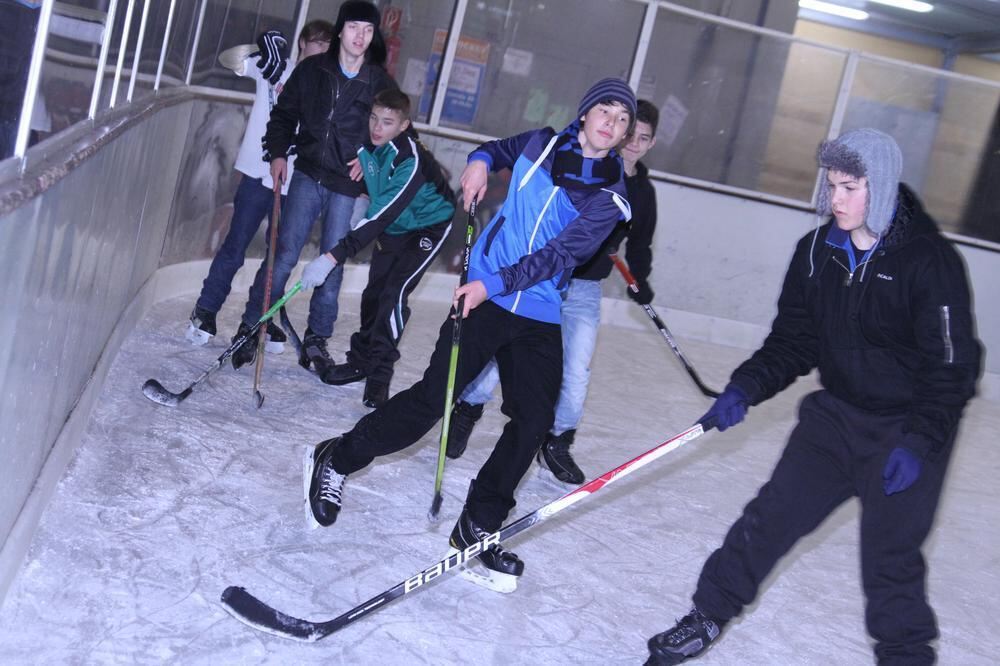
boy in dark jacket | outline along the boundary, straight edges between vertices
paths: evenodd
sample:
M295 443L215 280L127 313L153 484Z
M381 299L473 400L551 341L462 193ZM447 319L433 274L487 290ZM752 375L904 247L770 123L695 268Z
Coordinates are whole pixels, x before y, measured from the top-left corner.
M355 200L363 188L351 175L351 165L359 148L368 140L368 118L374 96L382 90L397 87L381 65L385 58L385 46L379 31L380 14L373 4L357 0L348 0L341 5L335 26L335 39L327 53L308 58L296 67L279 96L268 123L263 147L270 158L272 180L283 182L287 175L287 156L294 145L296 157L295 169L279 226L270 300L271 304L280 298L317 217L322 222L321 247L332 247L348 233ZM332 333L338 310L338 295L343 273L339 266L312 296L308 323L299 361L307 369L312 363L321 378L333 366L325 342ZM267 269L262 265L256 275L236 338L246 333L261 314ZM237 368L254 360L257 345L253 339L240 347L232 357L233 366Z
M576 268L562 300L563 375L553 425L537 455L540 464L562 482L576 486L584 482L585 476L576 463L570 451L582 415L589 384L591 362L597 341L602 293L600 282L612 272L613 264L608 255L616 253L621 242L627 238L626 259L640 287L638 294L627 290L629 296L641 303L650 303L653 295L648 283L652 259L651 246L657 218L655 193L646 168L640 161L654 145L659 112L650 101L638 100L635 129L620 148L625 172L625 184L632 215L631 222L620 222L604 244L590 260ZM482 414L484 404L490 399L499 380L495 362L490 364L465 390L453 409L448 440L448 457L459 458L465 450L472 429Z
M629 217L620 159L614 151L634 123L635 99L627 84L619 79L603 79L590 88L579 105L578 120L560 132L547 128L484 144L472 152L461 179L465 202L481 198L486 189L488 170L512 169L507 199L475 243L470 261L469 282L456 290L456 302L464 296L462 339L454 388L459 393L494 356L497 360L504 399L503 412L511 417L492 454L471 485L465 506L451 536L450 545L460 550L496 531L515 504L514 491L551 425L561 377L560 293L573 267L591 258L620 219ZM306 451L307 517L318 524L331 525L339 514L345 477L369 465L375 457L399 451L420 439L440 420L446 390L453 323L449 317L442 326L434 352L422 379L359 421L351 431ZM495 543L479 557L487 572L473 579L498 591L512 591L524 567L520 559Z
M375 96L369 123L372 151L365 147L358 150L359 164L370 200L365 218L330 251L322 254L305 267L302 279L303 287L310 288L320 286L334 268L376 239L376 244L371 258L368 282L361 299L361 329L352 336L346 363L336 366L323 377L328 384L341 385L367 378L363 401L366 406L377 407L386 402L394 364L400 357L397 347L410 312L407 298L439 251L450 230L455 208L455 197L434 157L418 140L409 120L410 104L408 96L397 89L387 89Z
M934 664L935 617L925 595L926 566L920 549L931 528L961 414L975 391L982 348L976 339L967 278L960 256L942 235L910 189L898 182L903 158L895 140L878 130L860 129L821 145L819 157L825 184L817 211L834 219L799 241L788 269L772 328L762 347L732 373L731 382L701 421L724 430L741 422L749 408L775 395L796 379L817 367L823 389L805 397L800 406L799 421L771 477L704 565L693 600L695 608L674 627L649 639L650 665L675 664L702 653L757 594L761 582L796 541L816 528L839 504L856 495L861 503L860 548L866 622L880 666Z

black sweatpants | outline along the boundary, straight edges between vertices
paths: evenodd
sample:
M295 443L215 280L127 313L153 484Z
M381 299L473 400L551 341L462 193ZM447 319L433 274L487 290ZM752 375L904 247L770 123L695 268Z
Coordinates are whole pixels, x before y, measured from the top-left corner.
M399 358L398 344L410 315L407 299L439 252L451 228L450 220L435 225L399 235L383 233L378 237L371 256L368 281L361 299L361 328L352 335L347 356L348 363L364 372L367 377L388 384L392 378L394 364Z
M492 531L498 529L515 505L514 492L552 424L561 380L562 362L562 344L560 326L515 315L488 300L472 311L463 322L454 393L457 397L492 358L496 357L503 399L501 410L510 419L487 461L479 471L466 505L474 521L482 528ZM443 416L454 321L448 317L443 324L428 366L421 380L409 388L396 394L381 407L363 417L332 452L331 461L340 474L351 474L365 467L377 457L404 449L424 436Z
M889 453L901 441L904 416L885 416L865 412L821 391L806 396L800 407L800 420L770 478L729 531L722 546L704 564L693 603L705 614L727 623L757 596L759 585L776 563L800 538L815 529L839 504L856 495L861 501L860 545L863 588L866 596L866 626L876 642L875 653L879 664L912 665L934 663L934 650L927 644L937 636L936 620L926 598L925 582L926 568L920 549L931 528L947 466L948 452L924 461L920 478L907 490L887 497L883 492L882 472Z

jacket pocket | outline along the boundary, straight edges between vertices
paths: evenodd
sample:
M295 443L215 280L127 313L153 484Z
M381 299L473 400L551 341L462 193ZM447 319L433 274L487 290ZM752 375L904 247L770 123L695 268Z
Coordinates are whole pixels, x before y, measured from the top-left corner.
M484 256L489 256L489 252L493 242L500 229L503 225L505 221L505 216L499 216L495 224L487 236L486 243L484 247Z

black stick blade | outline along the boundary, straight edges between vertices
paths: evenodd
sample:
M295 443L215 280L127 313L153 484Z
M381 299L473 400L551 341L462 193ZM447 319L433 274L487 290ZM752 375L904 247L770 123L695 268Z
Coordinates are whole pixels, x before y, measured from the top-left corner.
M306 642L314 642L324 637L329 633L319 624L287 615L269 606L252 595L244 587L230 586L225 589L221 596L221 604L233 617L256 629L281 637Z
M168 390L164 387L156 379L149 379L143 384L142 391L145 397L152 401L165 406L172 407L176 407L185 399L190 395L191 391L190 387L179 393L174 393Z
M433 496L432 505L428 513L428 519L432 522L438 522L440 518L439 514L443 500L442 493L438 492Z
M257 409L261 408L264 402L265 397L260 390L255 390L253 395L254 399L254 403Z

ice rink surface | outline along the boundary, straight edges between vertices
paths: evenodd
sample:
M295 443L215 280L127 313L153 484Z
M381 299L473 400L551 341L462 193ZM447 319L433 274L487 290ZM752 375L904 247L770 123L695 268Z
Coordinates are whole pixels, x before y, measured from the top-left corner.
M768 475L794 422L796 403L818 385L809 377L750 412L747 422L724 433L709 433L506 543L527 563L518 591L505 597L450 575L314 644L301 644L254 631L229 616L217 601L224 587L237 583L286 613L315 620L330 619L440 560L470 480L491 450L504 422L496 400L486 411L462 460L447 462L441 523L428 524L439 432L347 479L341 519L330 529L308 530L303 516L300 461L304 448L349 429L367 410L361 403L362 383L330 388L300 368L291 352L266 358L263 409L252 407L252 368L219 370L175 410L146 401L139 388L151 376L173 391L185 387L225 349L236 326L242 294L234 294L219 317L220 335L204 348L192 348L183 338L191 296L159 303L128 338L114 363L85 436L41 520L28 556L0 611L1 664L641 664L647 655L645 641L687 611L700 566ZM864 624L858 565L858 506L854 500L844 505L782 561L757 600L698 664L822 665L874 663ZM940 622L939 664L969 666L1000 662L1000 531L996 525L1000 495L1000 412L996 403L976 398L966 413L934 533L924 548L930 564L929 591ZM652 325L643 331L604 325L600 334L587 406L573 453L590 479L689 427L709 406ZM447 306L415 301L392 391L412 384L423 370ZM682 339L681 346L706 383L718 389L749 351ZM514 519L564 494L567 489L532 469L519 487ZM339 362L358 323L358 296L345 293L330 351ZM300 332L305 328L307 299L299 297L289 310Z

